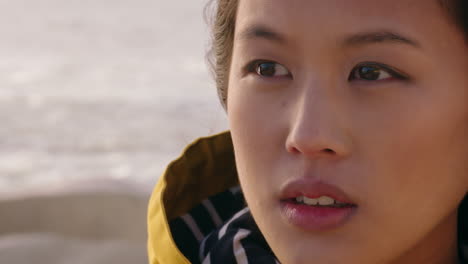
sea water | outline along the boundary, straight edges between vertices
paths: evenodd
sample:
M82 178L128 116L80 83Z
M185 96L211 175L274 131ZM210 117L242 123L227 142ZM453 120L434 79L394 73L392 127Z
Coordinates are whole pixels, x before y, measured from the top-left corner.
M178 156L185 145L198 137L222 131L227 127L225 114L218 101L213 80L208 72L205 60L209 39L208 28L203 18L203 10L206 0L175 1L147 0L0 0L0 193L17 189L42 186L55 186L79 180L110 179L129 181L151 187L170 160Z

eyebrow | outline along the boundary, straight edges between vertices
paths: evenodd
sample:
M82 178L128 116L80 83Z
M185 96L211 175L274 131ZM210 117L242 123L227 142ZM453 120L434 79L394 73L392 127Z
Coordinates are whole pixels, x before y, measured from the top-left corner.
M239 38L243 40L262 39L264 39L279 43L280 44L286 44L286 37L281 34L270 29L269 28L262 25L252 25L250 26L249 26L239 34Z
M354 34L345 37L342 41L344 46L356 46L379 43L399 43L409 45L417 48L421 48L421 46L418 42L393 31L385 30L374 30L376 31L371 31ZM245 40L259 39L263 39L275 42L283 45L287 44L287 37L280 33L270 29L268 27L261 25L251 25L244 30L239 33L239 38Z
M343 43L350 46L363 45L367 44L380 43L400 43L409 45L417 48L421 48L421 45L416 41L397 33L391 31L385 30L379 31L373 31L355 34L346 37Z

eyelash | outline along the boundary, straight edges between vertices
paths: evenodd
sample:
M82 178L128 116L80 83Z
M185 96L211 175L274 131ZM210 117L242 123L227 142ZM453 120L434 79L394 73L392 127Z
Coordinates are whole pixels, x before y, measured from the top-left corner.
M357 65L352 69L350 74L348 78L348 81L356 80L357 79L351 77L354 76L355 71L363 67L373 67L383 71L387 73L395 79L402 80L408 80L411 78L410 77L396 69L388 65L382 63L372 62L362 62Z
M357 65L352 69L348 78L348 81L357 80L357 79L353 77L357 70L363 67L373 67L386 72L394 78L400 80L410 80L409 76L399 71L388 65L382 63L372 62L362 62ZM272 77L267 77L257 74L257 70L260 64L265 63L272 63L282 65L274 61L269 60L265 60L259 59L261 60L254 60L246 65L244 71L247 73L252 73L260 76L266 78L270 78ZM287 77L293 78L290 72Z
M255 60L251 62L246 65L244 71L247 73L253 73L258 75L257 70L260 64L267 63L272 63L280 65L282 65L274 61L269 60L265 60L259 59L261 60ZM292 75L293 74L289 73L288 77L292 77ZM265 77L263 76L259 75L262 77ZM267 78L266 76L265 78Z

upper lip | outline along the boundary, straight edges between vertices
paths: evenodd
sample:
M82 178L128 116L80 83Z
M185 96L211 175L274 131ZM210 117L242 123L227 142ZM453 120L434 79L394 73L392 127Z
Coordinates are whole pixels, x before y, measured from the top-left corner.
M336 186L322 181L318 181L314 179L308 178L303 178L294 180L287 183L281 190L281 200L286 200L295 198L301 196L305 196L311 198L318 198L322 196L327 196L339 202L349 204L355 204L343 190Z

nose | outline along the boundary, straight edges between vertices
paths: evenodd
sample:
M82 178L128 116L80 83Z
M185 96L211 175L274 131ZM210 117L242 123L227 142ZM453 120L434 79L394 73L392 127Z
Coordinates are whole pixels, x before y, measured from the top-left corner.
M290 127L289 133L285 142L286 150L290 153L297 155L302 155L310 159L318 159L322 158L335 159L342 158L350 154L351 142L346 123L346 113L344 112L346 108L343 104L343 99L324 92L319 92L310 90L306 90L301 94L296 102Z

